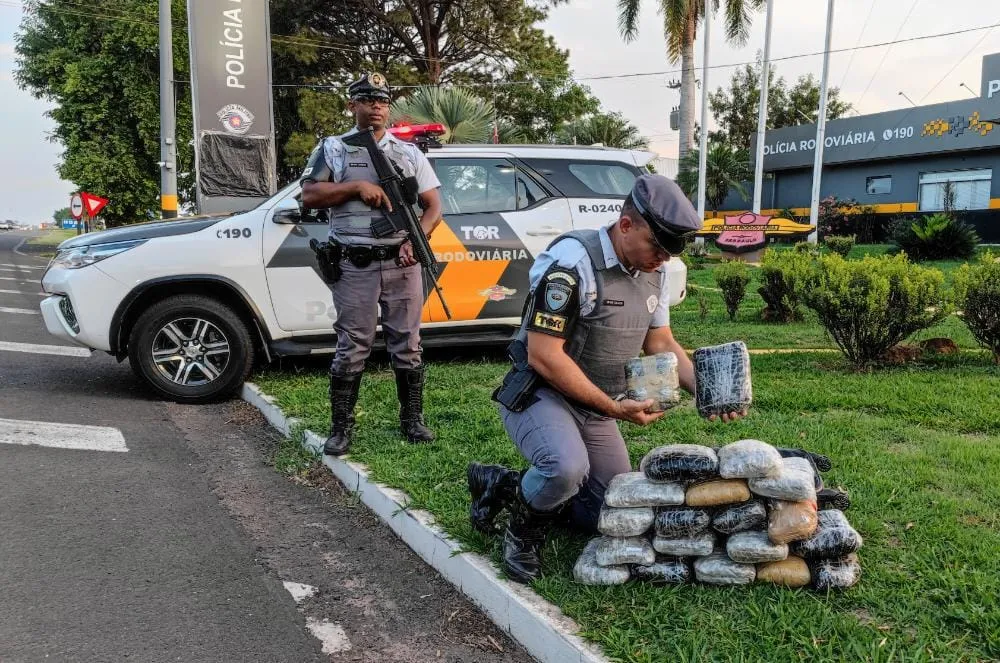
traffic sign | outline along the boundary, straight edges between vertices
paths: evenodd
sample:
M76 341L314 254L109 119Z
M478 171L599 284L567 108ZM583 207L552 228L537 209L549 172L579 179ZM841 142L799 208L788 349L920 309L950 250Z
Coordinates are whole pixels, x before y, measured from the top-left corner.
M90 194L86 192L82 192L81 195L84 207L89 217L94 218L109 202L109 200L101 197Z
M78 193L71 195L70 212L74 219L78 220L83 216L84 206L82 196Z

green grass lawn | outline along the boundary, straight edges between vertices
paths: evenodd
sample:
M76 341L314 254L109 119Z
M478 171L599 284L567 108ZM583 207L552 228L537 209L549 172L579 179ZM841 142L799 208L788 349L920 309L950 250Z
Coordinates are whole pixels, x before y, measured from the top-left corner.
M623 661L845 661L1000 660L1000 420L1000 372L983 352L971 351L918 366L859 373L847 368L839 354L815 353L753 356L752 361L755 403L747 420L731 425L702 421L691 406L680 407L649 428L623 427L634 463L653 446L677 442L719 445L749 436L779 445L803 447L829 455L835 464L825 482L849 489L854 504L847 515L865 538L861 584L843 593L824 594L765 586L726 588L702 586L659 587L637 584L609 588L581 586L572 581L571 567L585 540L565 534L551 539L546 549L546 575L534 588L576 620L587 637L601 644L611 658ZM430 510L449 533L469 548L496 558L498 542L475 533L467 523L466 463L475 460L524 466L502 428L490 396L507 366L496 359L445 359L439 355L429 360L428 419L440 437L434 445L406 445L399 436L393 375L385 365L372 367L363 381L353 459L368 465L375 479L408 492L416 507ZM265 371L252 378L290 414L321 434L328 430L326 370L316 366L296 373ZM716 320L694 332L681 312L674 325L692 347L698 334L729 341L754 324L748 321L723 329Z
M47 229L40 235L30 238L26 244L33 246L50 247L54 248L67 239L77 236L77 229Z

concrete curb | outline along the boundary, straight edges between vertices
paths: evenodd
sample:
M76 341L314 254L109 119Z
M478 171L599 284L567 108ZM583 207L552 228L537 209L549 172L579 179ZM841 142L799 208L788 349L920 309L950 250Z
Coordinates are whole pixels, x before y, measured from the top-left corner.
M424 511L408 508L410 501L405 493L371 481L366 466L342 458L323 456L323 462L346 487L356 493L364 504L375 513L417 554L486 613L494 623L513 637L536 659L545 663L609 663L607 659L596 645L588 643L578 636L579 626L555 606L541 598L529 588L501 579L490 561L477 554L465 552L436 525L432 515ZM272 426L289 436L299 421L286 418L274 399L249 381L243 386L241 397L262 412ZM319 453L325 438L307 430L302 432L302 445Z

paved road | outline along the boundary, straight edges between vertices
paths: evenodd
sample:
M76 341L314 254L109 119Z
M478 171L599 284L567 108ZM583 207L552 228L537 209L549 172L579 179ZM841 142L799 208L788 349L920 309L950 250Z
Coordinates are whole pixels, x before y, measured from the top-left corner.
M528 657L321 472L293 483L265 464L277 441L253 410L239 403L199 407L159 402L145 392L128 367L99 352L90 357L37 354L30 345L58 345L37 314L43 259L14 253L23 233L0 233L0 661L207 661L530 661ZM291 589L313 595L295 600Z

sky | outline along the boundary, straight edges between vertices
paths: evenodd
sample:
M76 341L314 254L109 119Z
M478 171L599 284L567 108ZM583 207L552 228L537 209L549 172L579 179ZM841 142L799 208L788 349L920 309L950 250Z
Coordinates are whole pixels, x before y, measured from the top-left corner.
M667 61L656 1L647 0L643 6L639 36L626 45L617 32L616 3L609 0L573 0L553 10L543 26L569 54L573 74L591 89L607 110L620 112L651 139L651 148L664 156L677 156L677 132L669 131L669 111L679 102L679 92L666 87L679 73L599 80L587 78L630 73L677 71L678 65ZM1000 27L954 36L833 54L830 63L830 82L863 114L909 106L900 91L920 105L973 96L958 84L963 82L978 93L982 55L1000 51ZM13 79L15 33L22 18L18 0L0 0L0 97L3 101L0 126L0 220L11 219L33 224L51 219L52 211L67 205L74 185L60 180L55 171L62 147L46 140L54 125L45 115L48 104L19 89ZM833 50L1000 23L1000 11L989 12L990 3L979 0L835 0ZM827 0L774 0L771 54L773 59L823 51ZM734 68L717 66L752 61L763 48L764 13L756 17L748 43L741 47L725 44L721 21L712 22L709 89L727 85ZM812 73L819 79L823 58L817 55L775 62L776 71L791 83L801 74ZM701 78L703 30L700 26L695 58Z

